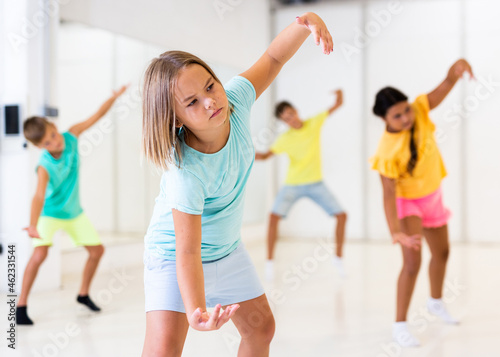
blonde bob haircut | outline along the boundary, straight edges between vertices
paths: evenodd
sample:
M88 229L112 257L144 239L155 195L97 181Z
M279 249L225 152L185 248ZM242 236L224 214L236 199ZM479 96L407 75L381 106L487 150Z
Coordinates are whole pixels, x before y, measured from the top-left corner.
M189 53L181 51L168 51L153 59L145 72L143 90L143 108L142 143L143 149L146 159L165 171L170 164L180 163L182 158L181 149L181 143L179 139L180 129L180 122L175 113L175 91L178 75L181 70L192 64L201 65L220 85L221 82L210 67L198 57ZM184 127L185 135L189 135L189 129Z

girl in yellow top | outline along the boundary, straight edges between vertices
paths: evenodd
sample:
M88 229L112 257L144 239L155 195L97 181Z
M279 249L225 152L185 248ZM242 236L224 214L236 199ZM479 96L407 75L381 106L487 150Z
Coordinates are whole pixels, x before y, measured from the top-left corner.
M467 60L461 59L451 67L446 78L438 87L428 94L419 96L412 104L408 103L407 96L396 89L388 87L377 92L373 113L386 121L386 130L381 138L377 152L371 160L372 168L380 173L383 189L385 214L392 237L393 243L400 243L403 255L403 265L398 281L396 322L393 327L393 338L403 347L418 346L420 342L407 330L406 317L421 262L421 236L425 236L432 255L429 270L431 294L427 304L430 313L438 316L448 323L458 323L447 312L441 299L449 247L447 222L451 213L443 206L440 185L446 173L442 158L434 137L435 126L429 118L429 111L437 107L448 94L462 75L467 72L472 76L472 70Z

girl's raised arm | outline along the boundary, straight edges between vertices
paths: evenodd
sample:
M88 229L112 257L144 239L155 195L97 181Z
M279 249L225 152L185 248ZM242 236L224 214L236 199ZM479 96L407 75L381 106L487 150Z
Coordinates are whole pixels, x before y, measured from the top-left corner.
M323 20L316 14L309 12L295 19L296 21L283 30L272 42L266 51L252 67L241 74L253 84L256 92L256 98L258 98L277 76L283 66L297 51L309 35L312 33L316 44L322 46L323 53L327 54L331 53L333 46L332 38Z
M429 103L430 110L436 108L444 99L449 93L456 83L463 75L467 71L472 79L474 77L471 66L465 59L460 59L451 66L445 79L440 85L427 95Z

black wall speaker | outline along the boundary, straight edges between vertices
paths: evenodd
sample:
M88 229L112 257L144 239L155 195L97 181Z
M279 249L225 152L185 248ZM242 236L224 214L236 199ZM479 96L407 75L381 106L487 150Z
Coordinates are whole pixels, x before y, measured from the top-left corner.
M4 112L4 129L6 135L20 135L20 114L19 105L6 105Z

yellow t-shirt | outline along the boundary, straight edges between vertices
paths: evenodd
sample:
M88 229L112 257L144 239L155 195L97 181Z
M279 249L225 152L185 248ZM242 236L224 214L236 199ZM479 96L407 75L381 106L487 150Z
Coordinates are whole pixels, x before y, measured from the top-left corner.
M396 133L385 131L380 141L376 154L370 160L373 169L377 171L383 176L397 180L397 197L412 199L420 198L429 195L438 189L442 179L447 175L446 170L434 136L435 126L428 115L430 110L427 95L420 95L411 106L415 113L415 136L418 152L418 160L411 176L407 171L407 165L411 156L409 145L411 132L407 130Z
M295 129L291 128L280 136L271 147L271 151L275 154L285 153L289 156L290 162L285 184L290 185L303 185L321 181L322 180L320 140L321 128L328 115L328 111L325 111L305 121L300 129Z

